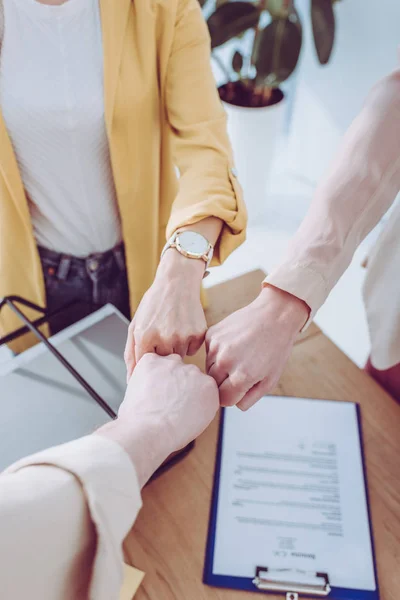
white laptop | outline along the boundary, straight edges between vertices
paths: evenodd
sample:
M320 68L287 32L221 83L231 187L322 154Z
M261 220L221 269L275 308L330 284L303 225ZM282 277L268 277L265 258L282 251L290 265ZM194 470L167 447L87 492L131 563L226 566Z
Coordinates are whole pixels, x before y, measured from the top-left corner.
M0 365L0 471L18 459L51 446L69 441L92 432L99 426L111 419L106 413L47 348L42 343ZM126 372L123 356L129 322L113 305L107 305L100 310L49 339L80 374L112 408L116 412L123 399L126 387Z

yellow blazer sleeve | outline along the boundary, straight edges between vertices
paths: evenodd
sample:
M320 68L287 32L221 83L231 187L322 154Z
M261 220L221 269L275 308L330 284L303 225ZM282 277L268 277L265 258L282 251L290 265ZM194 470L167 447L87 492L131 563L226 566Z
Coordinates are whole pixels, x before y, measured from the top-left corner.
M173 205L167 228L168 237L179 227L192 224L210 216L219 217L224 224L214 255L214 264L219 264L238 246L244 241L247 216L240 186L236 178L231 149L226 127L226 115L219 98L211 67L210 52L210 40L207 27L197 0L179 0L175 24L174 38L167 69L166 90L165 94L167 115L172 135L174 161L180 172L179 190Z

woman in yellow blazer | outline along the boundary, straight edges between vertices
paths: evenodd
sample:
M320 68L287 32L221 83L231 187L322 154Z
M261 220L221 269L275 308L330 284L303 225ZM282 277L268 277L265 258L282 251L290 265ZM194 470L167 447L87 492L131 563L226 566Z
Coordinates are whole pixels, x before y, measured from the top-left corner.
M200 289L205 267L205 260L193 260L171 248L159 259L165 240L178 231L190 230L189 244L199 245L200 233L214 249L214 264L218 264L244 240L246 216L226 131L226 118L216 91L210 65L209 37L197 0L25 0L2 0L4 11L1 52L0 85L1 108L0 123L0 297L15 293L39 305L57 308L75 294L78 300L86 300L90 288L90 311L109 300L124 310L129 289L129 306L125 311L136 315L131 325L126 355L129 372L144 352L192 354L204 338L206 326L200 300ZM45 188L61 165L57 163L83 117L90 121L91 112L80 114L79 93L98 97L96 85L101 81L103 92L100 110L107 144L107 153L121 238L115 248L103 248L90 253L69 253L55 243L44 246L43 219L51 229L51 210L68 211L77 202L68 186L58 186L62 200ZM93 177L95 167L91 153L79 155L92 132L89 126L65 160L65 170L75 160L71 176ZM85 61L94 60L89 40L101 40L101 77L97 79L84 71ZM21 325L7 307L0 314L1 335L7 334ZM58 234L67 238L82 221L80 213ZM40 93L45 99L46 119L35 137L35 123L40 123ZM70 100L53 111L51 102L63 89ZM102 209L89 194L86 218ZM13 349L21 351L34 341L26 335ZM52 39L52 51L37 59L47 39ZM13 26L18 26L29 18L19 37L11 35ZM37 164L46 171L39 184L35 181ZM26 77L28 86L31 73L30 94L19 93ZM75 311L62 326L83 315ZM100 269L109 270L107 277L101 282ZM50 126L57 115L55 139ZM30 319L40 316L32 311L26 311ZM104 219L100 226L108 228L110 219ZM93 173L83 172L87 161ZM93 31L98 17L99 36ZM36 24L43 39L34 34ZM57 135L67 143L56 144ZM15 107L19 101L22 105L17 115ZM103 185L95 194L105 192ZM66 60L61 68L57 60Z

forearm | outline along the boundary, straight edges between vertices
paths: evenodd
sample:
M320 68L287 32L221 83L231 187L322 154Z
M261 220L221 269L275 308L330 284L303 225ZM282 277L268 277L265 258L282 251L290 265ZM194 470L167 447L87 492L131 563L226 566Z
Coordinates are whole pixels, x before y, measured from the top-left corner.
M117 597L122 579L122 542L132 525L141 504L139 487L133 465L123 449L115 443L96 436L89 436L76 441L50 449L16 463L0 477L0 555L6 579L1 580L9 592L5 597L16 598L28 596L60 598L65 597L88 597L87 589L92 589L91 597ZM19 577L20 565L24 564L24 578ZM105 589L101 595L92 590Z
M378 84L370 94L360 114L347 132L340 150L326 178L318 188L309 210L301 226L291 242L283 262L273 271L266 281L303 299L315 312L324 301L329 293L348 266L358 245L379 221L393 202L400 187L400 74L396 72Z
M202 235L214 246L215 246L222 230L223 225L223 221L216 217L208 217L190 225L184 226L179 228L179 231L193 231L198 233Z
M90 567L95 553L96 535L80 484L70 473L51 466L32 466L23 469L14 474L0 476L0 531L1 590L3 598L37 598L86 597L90 579Z
M173 205L167 229L167 237L183 227L205 227L204 234L215 246L214 263L221 262L236 247L243 242L245 236L246 212L240 187L236 179L231 148L227 132L227 119L219 98L211 68L209 34L197 0L180 0L173 47L169 62L166 89L166 107L171 133L171 143L175 162L180 172L179 189ZM208 218L216 218L221 221L221 227L208 229Z

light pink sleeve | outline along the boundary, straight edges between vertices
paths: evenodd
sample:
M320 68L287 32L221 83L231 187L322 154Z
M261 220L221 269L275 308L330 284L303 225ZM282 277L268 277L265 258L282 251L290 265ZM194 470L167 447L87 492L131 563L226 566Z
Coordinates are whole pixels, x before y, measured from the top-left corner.
M370 93L359 116L355 119L345 136L340 149L324 180L318 187L306 217L292 240L282 263L272 271L265 281L304 300L311 309L310 321L348 266L358 245L375 226L393 202L400 189L400 69L376 84Z
M119 597L123 574L122 542L131 528L141 506L140 492L134 467L126 452L117 444L101 436L93 435L43 452L18 462L0 476L0 532L1 596L5 598L39 598L43 600L108 600Z

